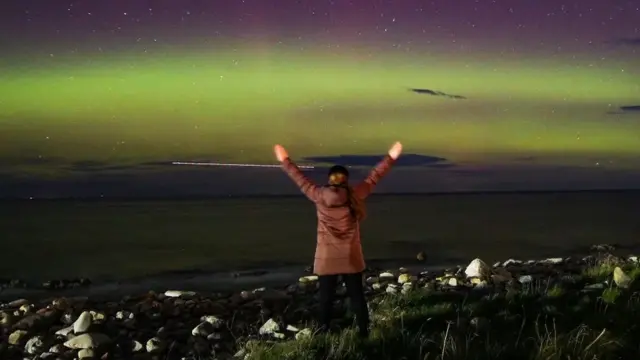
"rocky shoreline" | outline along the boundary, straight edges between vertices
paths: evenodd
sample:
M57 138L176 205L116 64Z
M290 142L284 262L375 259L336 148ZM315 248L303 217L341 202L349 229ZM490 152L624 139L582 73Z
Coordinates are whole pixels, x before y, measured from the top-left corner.
M246 358L252 343L267 341L281 341L313 336L313 322L316 310L317 276L304 274L295 285L268 287L232 293L216 293L196 292L189 289L142 293L108 301L84 296L37 299L18 299L0 304L0 359L217 359ZM614 266L639 262L635 256L621 258L610 254L611 247L600 246L594 248L594 254L583 258L556 258L523 261L511 259L490 266L478 258L465 265L449 269L421 271L402 268L394 270L368 270L366 274L366 290L371 306L372 317L376 318L376 304L389 296L403 296L417 291L436 292L486 291L499 292L540 282L548 284L570 281L590 267L604 263ZM344 301L345 287L340 287L335 326L340 328L352 323L345 315L348 301ZM618 285L630 280L628 276L617 267L613 277ZM607 286L605 282L595 282L585 286L581 291L596 291ZM77 282L78 286L92 286L87 283Z

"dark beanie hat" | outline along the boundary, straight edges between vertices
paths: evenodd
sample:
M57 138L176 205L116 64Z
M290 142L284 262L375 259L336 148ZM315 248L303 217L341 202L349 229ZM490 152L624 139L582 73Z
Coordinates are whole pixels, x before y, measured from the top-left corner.
M328 175L339 173L343 174L347 177L349 177L349 173L346 167L339 165L333 165L329 170Z

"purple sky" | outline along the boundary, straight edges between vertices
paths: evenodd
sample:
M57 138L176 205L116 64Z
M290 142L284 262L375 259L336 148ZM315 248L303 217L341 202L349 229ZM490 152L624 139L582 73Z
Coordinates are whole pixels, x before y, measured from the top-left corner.
M369 43L381 47L405 47L420 49L429 46L451 51L495 51L520 54L545 53L597 54L602 51L600 44L626 42L632 48L640 43L640 1L600 0L526 0L426 1L404 0L385 1L377 0L328 1L322 0L228 0L224 1L166 0L147 1L133 0L85 1L39 0L6 0L0 6L0 21L3 31L2 40L11 44L14 49L24 50L37 44L47 47L53 46L69 50L90 48L96 39L103 41L110 39L123 48L150 43L181 43L208 40L230 41L240 36L249 41L304 42L308 45L331 43L344 45ZM635 49L623 52L629 56L635 54Z

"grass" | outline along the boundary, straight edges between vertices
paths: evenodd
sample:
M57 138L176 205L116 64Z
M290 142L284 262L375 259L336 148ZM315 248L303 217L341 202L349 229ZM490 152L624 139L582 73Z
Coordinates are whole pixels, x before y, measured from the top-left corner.
M559 360L564 359L624 359L639 358L640 346L637 340L640 336L640 286L634 281L629 289L619 289L612 283L597 291L581 291L586 284L602 281L604 276L611 282L612 270L610 264L598 264L577 275L557 281L522 284L520 289L510 286L502 290L479 291L430 291L418 289L405 296L386 295L373 300L374 325L370 339L359 341L353 329L347 329L336 335L316 336L305 339L273 344L253 343L248 348L251 359L342 359L346 360L375 359L513 359ZM623 269L634 279L640 274L638 266L627 264Z

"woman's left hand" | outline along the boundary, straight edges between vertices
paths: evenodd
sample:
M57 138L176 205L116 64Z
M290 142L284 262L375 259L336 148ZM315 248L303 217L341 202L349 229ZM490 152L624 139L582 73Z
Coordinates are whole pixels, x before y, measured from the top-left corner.
M279 145L275 145L274 148L274 152L276 157L279 162L282 162L289 157L287 152L285 148L283 146Z

